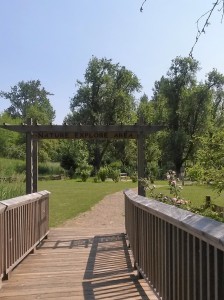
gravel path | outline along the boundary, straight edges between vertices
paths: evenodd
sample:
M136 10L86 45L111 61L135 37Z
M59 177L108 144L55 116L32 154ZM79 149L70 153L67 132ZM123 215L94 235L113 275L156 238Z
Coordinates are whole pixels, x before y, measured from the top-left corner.
M101 231L110 233L113 232L124 232L125 228L124 207L124 197L123 190L106 196L89 211L81 214L75 218L67 221L60 227L75 227L76 229L81 228L88 228L90 229L94 227L100 232ZM137 189L134 190L137 192Z

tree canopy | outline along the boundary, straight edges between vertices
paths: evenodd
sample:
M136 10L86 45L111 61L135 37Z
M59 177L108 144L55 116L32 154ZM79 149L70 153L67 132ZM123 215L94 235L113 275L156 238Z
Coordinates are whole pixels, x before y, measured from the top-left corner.
M136 114L136 109L135 92L140 91L141 85L137 77L134 73L122 66L113 63L111 59L103 58L99 59L93 56L90 60L84 75L84 82L78 81L77 82L78 89L75 95L71 100L71 106L70 104L71 113L64 120L70 124L100 125L127 124L133 124L137 121ZM89 159L96 172L99 170L103 158L111 143L110 141L94 141L92 142L88 142L88 146L90 155Z
M92 57L85 72L84 78L84 82L78 81L77 82L78 89L76 95L71 100L70 108L72 113L66 118L69 123L77 124L80 123L88 125L92 125L96 124L100 125L126 123L127 124L134 123L135 119L135 100L134 93L140 90L141 86L137 76L123 66L112 63L112 60L104 58L100 59Z
M18 82L18 84L12 87L10 92L1 91L0 96L4 98L9 100L11 104L9 108L5 111L13 118L20 118L25 122L27 118L31 117L35 120L41 122L39 123L45 124L49 123L53 121L55 117L55 112L53 108L50 103L48 96L53 95L46 91L44 87L41 87L41 82L38 80L32 80L26 82L22 81Z

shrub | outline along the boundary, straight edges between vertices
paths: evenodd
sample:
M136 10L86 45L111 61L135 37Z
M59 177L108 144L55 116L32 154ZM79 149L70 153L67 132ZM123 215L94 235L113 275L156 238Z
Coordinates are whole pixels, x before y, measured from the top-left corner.
M80 174L81 180L84 182L86 182L90 175L90 171L86 170L82 170Z
M195 164L194 166L188 168L187 171L187 178L188 176L191 181L201 181L204 177L204 170L199 164Z
M133 183L137 182L138 180L137 172L133 172L130 177Z
M102 182L106 182L105 181L108 176L108 169L105 167L101 167L99 171L98 172L98 176Z
M108 176L115 182L118 182L120 178L120 170L114 169L110 169L109 172Z

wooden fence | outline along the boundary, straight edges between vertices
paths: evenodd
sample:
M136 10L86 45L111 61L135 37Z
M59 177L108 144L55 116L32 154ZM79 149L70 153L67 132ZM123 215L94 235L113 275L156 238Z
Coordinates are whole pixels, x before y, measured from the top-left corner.
M26 256L33 251L37 245L43 239L47 236L49 229L49 191L43 191L41 192L35 193L7 200L0 201L0 278L7 279L10 271Z
M160 299L165 300L219 300L224 299L224 224L208 218L150 199L139 196L130 191L125 191L125 216L126 230L135 261L135 265L139 271L140 275L145 278L155 291Z

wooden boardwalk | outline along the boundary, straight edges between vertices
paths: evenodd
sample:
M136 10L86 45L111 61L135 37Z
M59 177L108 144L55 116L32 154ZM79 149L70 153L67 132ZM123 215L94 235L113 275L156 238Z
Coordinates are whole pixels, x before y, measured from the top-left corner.
M100 220L95 220L95 226L90 226L87 221L94 212L94 210L87 214L71 227L63 227L51 229L49 235L48 239L44 240L35 253L30 255L12 272L9 281L4 281L0 293L0 299L9 300L57 299L63 300L74 299L96 300L111 299L128 299L135 300L146 299L155 300L157 298L144 280L138 280L136 273L133 269L132 257L129 249L126 244L126 239L123 226L114 223L108 219L109 225L104 223L100 223ZM110 210L109 214L113 213L110 207L105 206ZM113 202L113 198L108 200Z

